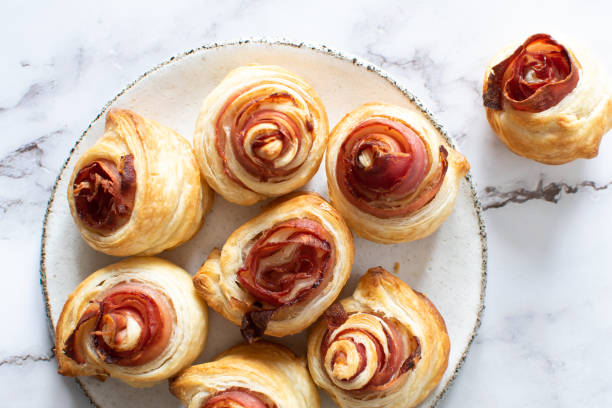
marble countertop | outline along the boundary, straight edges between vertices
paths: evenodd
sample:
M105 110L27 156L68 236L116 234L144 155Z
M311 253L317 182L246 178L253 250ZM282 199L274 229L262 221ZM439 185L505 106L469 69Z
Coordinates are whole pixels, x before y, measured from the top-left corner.
M598 158L550 167L513 155L492 135L481 105L481 81L487 61L500 47L536 32L547 32L573 38L597 53L606 70L612 74L612 37L608 31L612 2L516 1L504 6L502 2L388 1L319 1L299 3L280 1L169 2L161 5L142 0L93 2L5 2L0 5L0 48L4 61L0 68L0 259L4 259L0 301L0 316L6 327L0 342L0 406L82 407L89 403L73 380L57 375L39 282L40 240L42 221L55 178L75 141L108 100L143 72L174 55L205 44L252 37L286 38L344 50L382 66L423 101L456 140L460 150L469 158L483 207L488 234L489 264L486 309L480 330L460 374L439 407L597 407L612 406L610 339L612 335L612 252L609 245L612 240L612 134L604 138Z

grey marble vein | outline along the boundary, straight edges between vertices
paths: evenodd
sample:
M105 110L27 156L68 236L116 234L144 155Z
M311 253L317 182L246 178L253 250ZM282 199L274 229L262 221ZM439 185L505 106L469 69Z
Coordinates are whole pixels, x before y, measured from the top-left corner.
M9 211L9 209L17 206L21 206L23 204L23 200L17 199L13 199L15 200L0 200L0 214L3 214Z
M39 137L32 141L16 149L4 157L0 159L0 177L19 178L29 175L33 173L32 165L43 168L42 159L44 152L41 146L48 139L54 136L62 134L65 130L59 129Z
M429 50L417 48L413 50L412 56L398 59L387 56L383 53L375 51L375 43L366 46L364 55L369 60L385 69L389 69L392 74L400 74L406 77L410 81L413 76L418 76L423 88L427 94L426 96L434 103L430 108L435 114L445 110L445 105L440 95L441 81L443 66L432 59ZM417 95L422 98L425 95Z
M603 184L599 184L593 181L583 181L574 185L570 185L564 182L553 182L546 184L540 179L535 189L531 190L523 188L507 191L503 191L496 187L492 186L486 186L481 194L484 210L499 208L503 207L510 203L520 204L532 200L543 200L548 202L557 203L561 198L563 194L575 194L584 190L590 189L596 191L604 190L612 185L612 181Z
M47 354L43 355L33 354L15 355L7 357L1 360L0 361L0 366L11 365L22 365L29 362L42 362L40 361L47 362L53 360L55 357L52 351Z
M15 407L29 405L72 407L87 406L88 402L71 380L58 376L48 337L39 285L40 230L49 194L59 170L72 146L99 108L144 71L173 55L205 44L252 37L285 38L345 50L381 66L421 100L457 142L460 151L469 159L486 215L490 254L486 309L483 324L461 372L439 407L611 407L612 395L609 378L612 353L606 352L612 321L605 318L612 308L609 242L612 238L612 221L608 214L612 201L612 142L605 136L597 159L556 167L544 166L513 156L493 135L482 109L481 86L486 63L502 47L542 29L557 37L564 34L591 49L607 73L612 74L611 36L600 35L612 12L612 2L581 2L579 16L551 0L532 2L521 0L512 8L491 2L490 12L506 18L484 19L481 1L369 2L362 0L305 3L228 0L221 2L175 2L152 7L142 0L109 2L4 2L0 4L4 34L3 90L0 101L0 250L5 271L0 305L11 333L0 340L0 401ZM547 15L546 22L523 18L526 8L534 15Z
M431 56L429 50L422 48L418 48L414 49L412 56L408 58L393 59L385 55L374 50L374 44L370 44L366 46L365 56L369 59L383 67L395 67L404 73L411 73L415 72L420 74L426 81L424 85L426 89L432 92L436 85L439 85L441 76L442 65L435 62Z
M17 103L12 106L8 106L0 107L0 113L4 113L12 109L17 108L28 105L35 100L40 96L51 92L56 86L56 81L52 80L33 82Z

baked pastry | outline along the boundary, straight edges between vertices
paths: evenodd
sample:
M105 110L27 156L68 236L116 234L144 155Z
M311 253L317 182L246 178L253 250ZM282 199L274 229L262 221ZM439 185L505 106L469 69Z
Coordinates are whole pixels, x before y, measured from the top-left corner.
M96 376L101 379L108 377L118 378L135 387L147 387L173 376L190 364L201 354L206 342L208 314L206 306L194 291L190 275L183 269L167 261L152 257L135 257L110 265L95 272L82 282L69 297L63 308L57 324L55 350L59 373L68 376Z
M602 136L612 127L612 88L609 81L594 58L584 50L577 48L569 48L566 44L557 42L548 34L537 34L530 37L521 45L507 48L494 57L487 68L483 85L483 101L489 123L501 141L514 153L547 164L562 164L580 158L596 157Z
M303 358L298 358L286 347L268 342L260 342L252 345L244 344L235 346L220 355L210 362L190 367L170 382L170 390L187 408L220 408L224 407L239 408L320 408L319 395L309 375Z
M422 294L413 290L398 278L378 266L371 269L361 278L353 295L333 305L313 329L308 340L308 364L314 382L320 387L327 391L340 408L356 408L360 407L379 408L411 408L423 401L438 384L447 366L450 345L444 321L433 304Z
M235 69L229 73L204 101L197 121L194 142L195 149L202 172L211 187L228 201L243 205L249 205L269 197L281 196L297 189L309 181L316 172L321 162L328 138L328 122L326 113L321 101L312 87L301 78L280 67L253 64Z
M332 130L328 146L326 161L329 194L333 206L338 209L356 234L372 241L389 244L416 240L426 237L435 231L452 211L461 178L468 172L469 164L461 154L450 147L445 138L426 116L415 106L408 108L379 103L367 103L344 117Z
M333 303L348 279L352 265L354 252L352 235L338 212L317 194L302 194L273 205L232 233L221 250L215 248L193 279L197 291L213 309L235 324L241 326L241 332L250 343L265 334L278 337L300 332L310 325Z
M107 115L104 136L81 156L75 166L69 186L68 197L71 212L79 231L88 244L96 250L115 256L152 255L177 246L191 238L200 228L213 200L212 190L203 182L194 154L188 142L176 132L151 120L146 119L128 110L111 109Z

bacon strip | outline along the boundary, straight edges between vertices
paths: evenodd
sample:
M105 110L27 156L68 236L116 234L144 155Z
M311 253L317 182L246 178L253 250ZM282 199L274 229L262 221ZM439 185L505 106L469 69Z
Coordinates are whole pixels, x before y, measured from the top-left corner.
M426 186L422 185L430 166L429 156L424 142L412 129L402 123L381 117L367 120L358 125L346 139L340 149L336 170L339 186L344 196L354 205L363 211L380 218L388 218L407 215L418 210L432 200L442 184L448 166L447 157L448 153L444 146L440 146L440 159L441 165L436 175Z
M106 363L124 366L135 366L145 364L157 358L168 345L173 325L169 302L156 290L142 284L133 282L118 285L108 291L102 300L92 302L77 324L73 332L65 342L64 349L65 354L80 364L84 364L84 349L87 342L91 339L97 353ZM136 339L130 338L134 334L138 335Z
M136 175L133 155L121 156L118 168L113 161L103 159L95 160L84 167L77 173L73 185L73 193L77 214L81 220L93 229L102 232L112 232L128 222L134 207L136 192Z
M238 273L238 280L255 298L272 306L277 307L294 303L310 290L321 286L325 278L329 278L327 272L329 268L331 251L330 240L327 233L318 222L308 219L292 219L276 225L265 233L260 239L256 241L250 250L243 268Z
M376 353L376 361L367 361L366 351L362 343L355 343L355 348L360 358L358 367L350 378L342 380L348 384L357 378L366 368L368 364L376 364L375 372L366 385L357 389L347 387L346 391L356 393L379 391L387 389L393 385L407 372L414 368L420 357L421 350L419 341L416 337L410 336L401 329L399 323L387 318L373 314L378 319L384 323L387 346L387 351L375 335L367 331L362 327L352 327L349 317L339 303L329 309L326 315L328 327L321 344L321 359L324 366L328 351L335 341L354 341L353 337L355 333L359 333L375 345ZM336 352L332 357L331 364L332 368L339 361L344 361L347 357L340 352ZM327 374L331 375L329 367L325 367Z
M304 137L301 133L301 126L289 116L281 111L279 106L286 105L297 108L298 104L294 97L285 92L266 94L251 100L243 106L237 106L236 100L243 94L251 90L256 86L250 86L239 91L230 96L221 110L216 123L216 148L223 162L225 174L243 187L247 188L233 173L228 164L228 148L243 169L263 182L272 179L283 179L292 175L302 163L296 161L301 148L309 148L302 143ZM311 133L314 128L309 114L304 118L306 130ZM254 137L250 137L252 132L256 133ZM283 162L279 163L282 158Z
M251 310L246 313L241 326L243 334L247 340L253 341L262 335L275 310L313 297L326 286L331 278L331 269L333 262L333 251L329 234L317 221L303 218L284 221L265 231L249 250L243 268L238 271L237 276L239 284L256 299L259 306L253 305Z
M576 87L579 79L578 67L566 48L558 43L547 34L537 34L530 37L507 58L492 68L483 97L483 102L486 107L496 110L503 110L503 100L508 101L513 108L520 111L541 112L555 106Z
M85 363L85 345L87 336L90 332L84 326L89 322L93 323L97 325L100 318L100 305L94 302L90 304L77 323L74 330L64 343L64 353L70 358L74 360L79 364Z

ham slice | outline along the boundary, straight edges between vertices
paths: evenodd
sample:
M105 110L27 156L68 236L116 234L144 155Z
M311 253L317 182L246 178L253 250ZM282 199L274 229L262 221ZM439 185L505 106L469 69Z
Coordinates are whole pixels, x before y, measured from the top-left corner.
M577 86L579 78L578 67L566 48L558 43L547 34L535 34L527 39L524 43L515 50L513 54L493 67L487 81L486 90L483 95L483 102L486 107L496 110L502 110L504 100L517 110L535 113L544 111L556 105Z
M369 119L359 124L345 140L340 150L336 170L338 184L344 196L355 206L365 212L380 218L388 218L407 215L420 209L434 198L442 184L448 166L447 159L448 151L440 145L440 167L432 179L423 185L430 166L429 156L424 142L413 129L400 122L381 117Z

